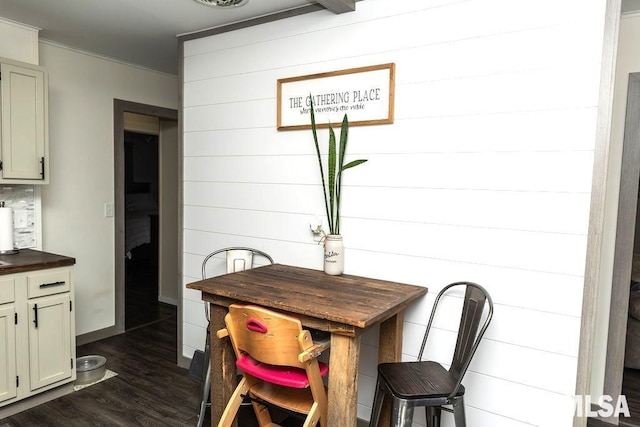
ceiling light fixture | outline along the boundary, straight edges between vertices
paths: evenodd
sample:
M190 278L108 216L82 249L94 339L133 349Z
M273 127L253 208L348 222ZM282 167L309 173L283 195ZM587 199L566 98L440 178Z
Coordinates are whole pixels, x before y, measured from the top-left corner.
M209 6L221 8L230 8L239 7L244 5L250 0L194 0L197 2Z

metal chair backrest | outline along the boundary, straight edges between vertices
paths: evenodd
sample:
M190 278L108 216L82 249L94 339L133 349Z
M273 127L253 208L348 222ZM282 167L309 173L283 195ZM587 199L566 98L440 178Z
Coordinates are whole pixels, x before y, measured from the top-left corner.
M225 253L227 266L226 272L230 273L242 271L253 267L253 256L258 255L262 256L272 264L274 263L273 257L264 252L253 248L245 247L227 247L215 251L206 256L202 263L202 278L203 280L207 278L206 269L207 264L211 258L221 253Z
M242 271L253 267L253 258L255 254L264 257L271 264L275 263L272 257L263 251L257 249L246 247L227 247L212 252L205 257L202 263L201 270L202 278L203 280L207 279L206 268L209 261L214 257L222 253L226 253L226 273L232 273ZM210 320L208 304L204 304L205 316L208 322Z
M441 298L454 287L466 287L458 332L457 340L449 372L457 379L457 384L450 396L452 397L456 395L466 372L482 338L493 316L493 302L487 291L480 285L470 282L455 282L444 287L438 294L435 300L417 360L422 359L428 336L434 320ZM488 311L480 327L486 305L488 305Z

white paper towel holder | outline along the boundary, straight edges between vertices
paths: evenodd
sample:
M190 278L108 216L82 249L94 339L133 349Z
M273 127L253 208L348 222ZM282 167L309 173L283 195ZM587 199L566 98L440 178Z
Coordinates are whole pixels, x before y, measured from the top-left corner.
M8 249L0 250L0 255L4 255L15 254L19 252L19 249L13 244L10 245L13 246L13 249ZM0 208L5 208L5 201L0 201ZM11 223L10 226L10 231L12 234L13 230L13 224ZM12 215L6 218L10 220L11 221L12 217Z

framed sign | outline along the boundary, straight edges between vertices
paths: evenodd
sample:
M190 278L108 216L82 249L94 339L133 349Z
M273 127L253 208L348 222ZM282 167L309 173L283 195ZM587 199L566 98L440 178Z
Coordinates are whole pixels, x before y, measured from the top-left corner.
M277 130L307 129L311 127L310 111L312 99L317 127L327 127L331 124L340 124L344 115L347 114L350 125L393 124L394 104L395 64L391 63L281 79L277 81Z

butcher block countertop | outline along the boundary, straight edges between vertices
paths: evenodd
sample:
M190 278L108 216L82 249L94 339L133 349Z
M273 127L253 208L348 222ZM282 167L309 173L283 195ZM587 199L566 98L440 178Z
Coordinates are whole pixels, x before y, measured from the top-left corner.
M76 261L75 258L68 257L50 253L29 249L21 249L18 253L7 255L0 255L0 275L4 275L46 269L74 265Z

